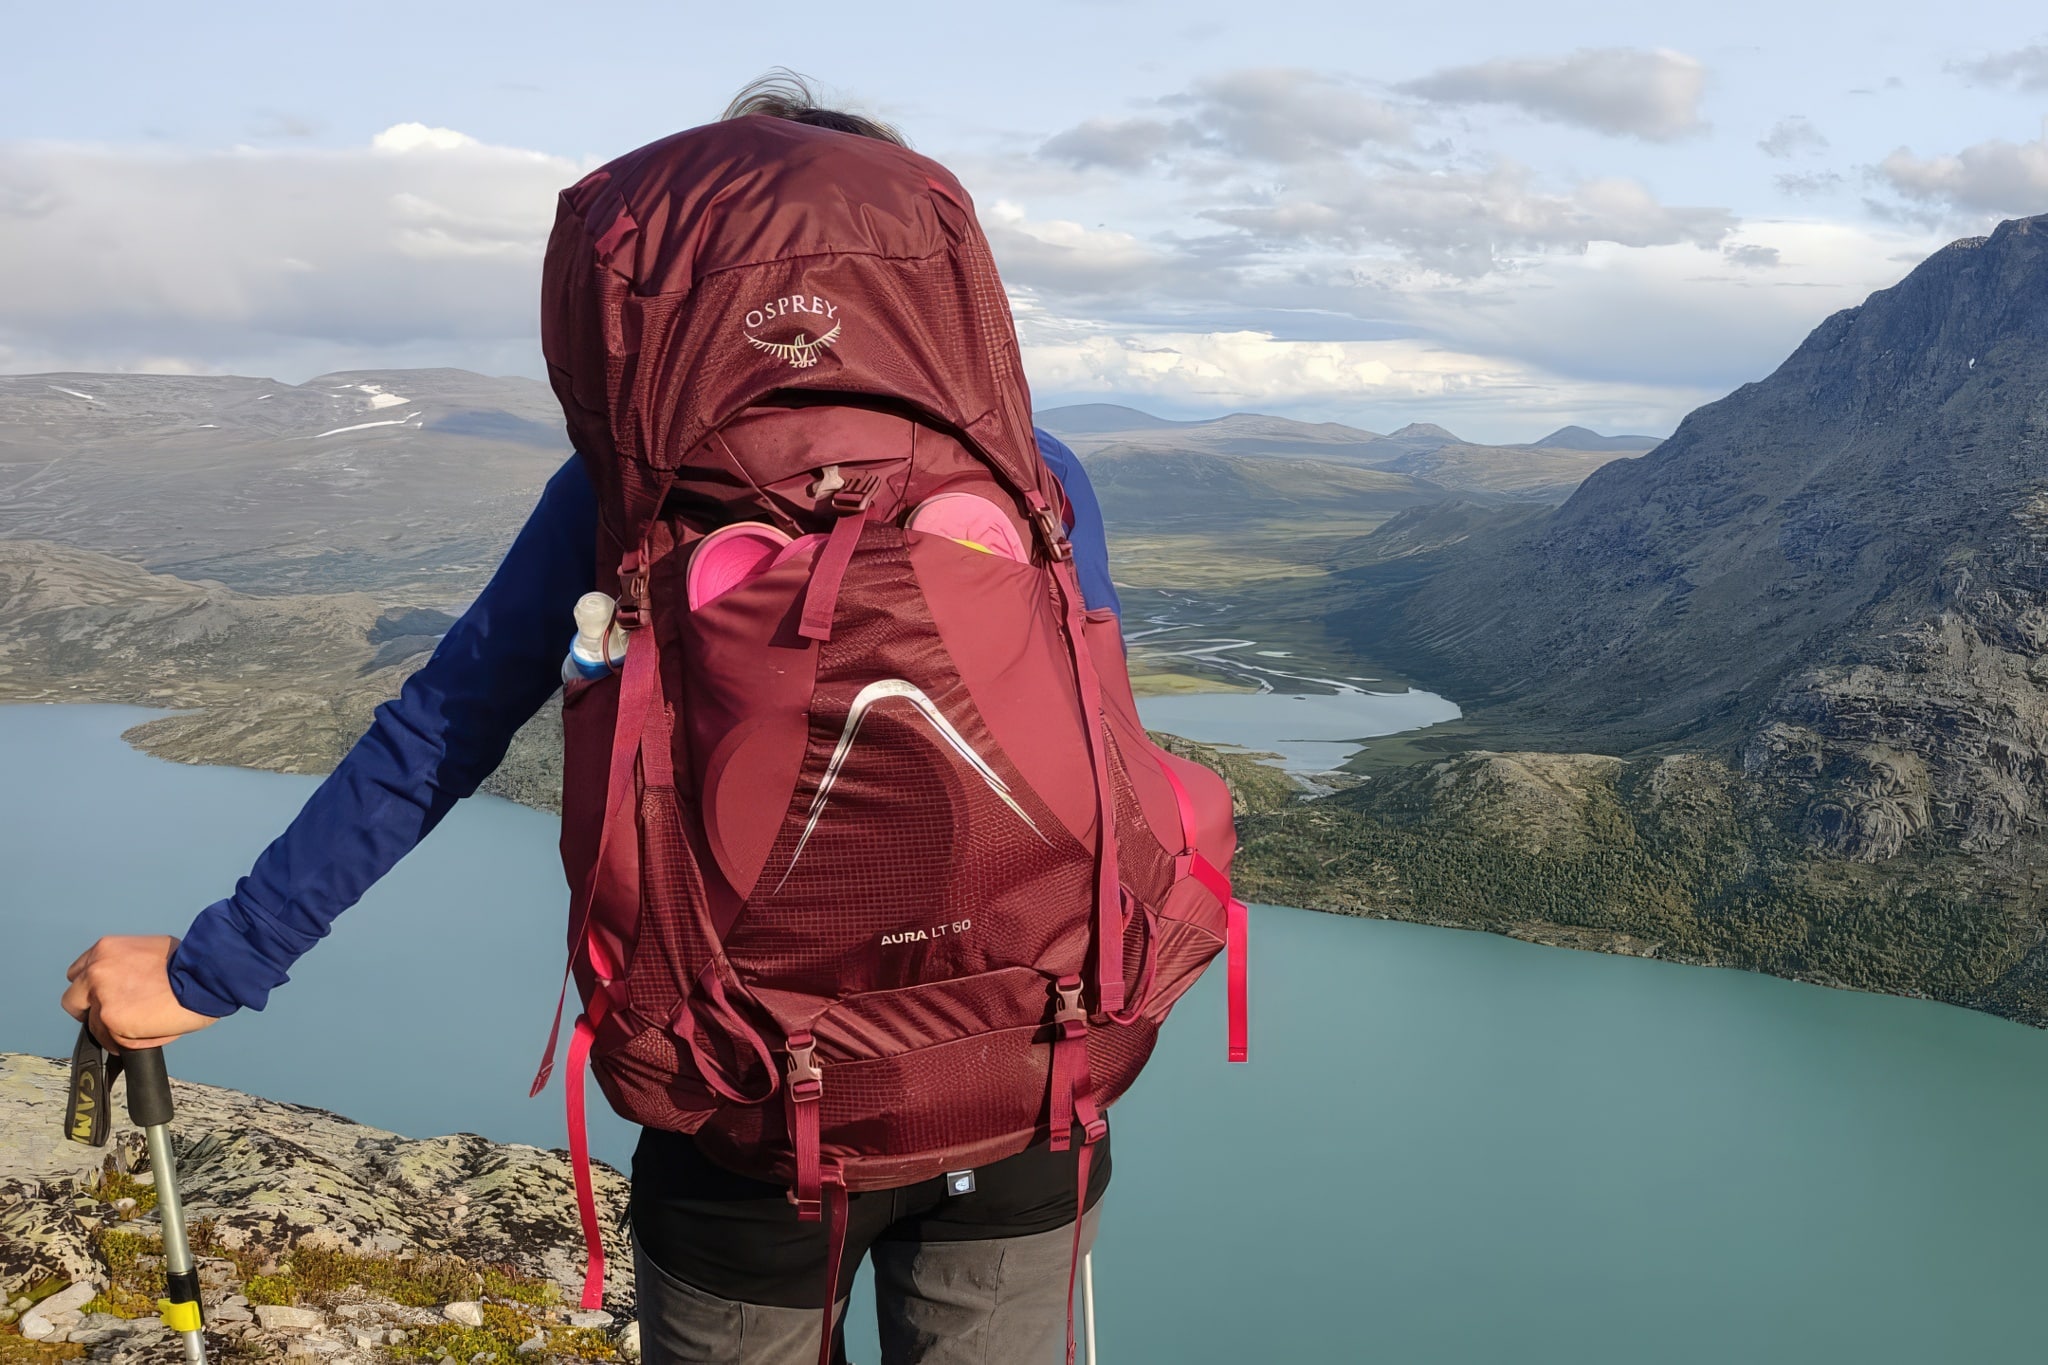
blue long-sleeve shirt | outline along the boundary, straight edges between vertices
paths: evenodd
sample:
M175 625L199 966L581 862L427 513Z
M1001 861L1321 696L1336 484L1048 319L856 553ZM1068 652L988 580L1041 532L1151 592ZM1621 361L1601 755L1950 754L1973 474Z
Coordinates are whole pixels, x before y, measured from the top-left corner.
M173 990L184 1007L213 1017L262 1007L299 957L325 936L334 921L429 833L459 800L470 795L501 762L515 733L558 688L560 663L574 630L572 605L595 586L597 511L595 495L579 459L572 458L550 480L530 517L487 586L393 700L378 708L372 725L228 897L199 914L169 964ZM1068 494L1076 566L1088 606L1118 608L1098 503L1077 456L1042 430L1037 446Z

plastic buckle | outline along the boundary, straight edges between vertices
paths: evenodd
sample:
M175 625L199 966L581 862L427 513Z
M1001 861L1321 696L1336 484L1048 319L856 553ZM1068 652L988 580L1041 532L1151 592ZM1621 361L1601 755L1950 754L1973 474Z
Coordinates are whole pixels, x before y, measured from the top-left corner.
M1049 555L1057 562L1067 562L1072 560L1072 547L1058 515L1037 491L1026 493L1027 513Z
M1059 979L1054 988L1060 1004L1054 1015L1055 1028L1063 1040L1072 1040L1085 1037L1088 1028L1086 1012L1081 1003L1082 985L1079 976L1068 976Z
M785 1070L786 1090L792 1100L799 1103L815 1101L822 1094L822 1071L815 1058L816 1046L814 1038L807 1031L790 1036L788 1060Z
M615 623L629 632L645 626L645 614L649 599L649 572L643 565L639 551L626 553L620 564L619 573L621 592L614 614Z

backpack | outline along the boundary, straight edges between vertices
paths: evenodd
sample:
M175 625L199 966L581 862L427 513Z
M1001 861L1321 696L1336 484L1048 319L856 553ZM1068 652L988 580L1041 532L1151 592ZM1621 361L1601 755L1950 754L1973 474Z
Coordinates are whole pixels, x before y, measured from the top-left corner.
M1244 907L1231 897L1232 801L1220 777L1151 743L1136 714L1115 613L1085 609L1067 538L1062 490L1037 451L1008 303L966 193L942 166L896 145L756 115L689 131L628 154L563 192L543 271L543 342L550 378L600 500L598 585L615 598L624 657L608 675L566 684L562 852L571 892L568 970L584 1006L568 1048L569 1132L590 1259L583 1304L600 1302L604 1264L588 1170L580 1080L586 1059L611 1106L634 1123L693 1134L706 1156L738 1173L787 1185L802 1218L826 1221L836 1281L846 1192L890 1188L1007 1158L1037 1141L1078 1149L1080 1200L1104 1113L1144 1065L1166 1013L1228 940L1230 1057L1245 1058ZM535 1093L547 1082L563 1013L560 1004Z

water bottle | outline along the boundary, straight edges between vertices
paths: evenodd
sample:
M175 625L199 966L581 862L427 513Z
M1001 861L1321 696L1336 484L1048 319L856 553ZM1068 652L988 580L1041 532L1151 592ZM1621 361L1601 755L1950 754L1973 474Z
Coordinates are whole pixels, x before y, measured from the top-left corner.
M590 592L580 598L573 609L578 631L564 659L561 672L563 682L601 679L617 669L626 657L628 633L614 623L616 600L601 592Z

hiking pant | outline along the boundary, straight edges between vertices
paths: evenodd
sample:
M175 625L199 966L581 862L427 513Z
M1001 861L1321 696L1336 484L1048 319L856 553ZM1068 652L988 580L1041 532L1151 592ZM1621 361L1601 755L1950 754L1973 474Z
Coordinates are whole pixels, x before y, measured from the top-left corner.
M972 1192L952 1194L944 1180L851 1196L834 1317L842 1323L854 1275L863 1256L872 1258L883 1365L1064 1365L1069 1276L1074 1256L1074 1152L1051 1153L1041 1146L974 1172ZM799 1223L783 1189L723 1172L698 1155L689 1139L647 1130L634 1160L635 1271L643 1360L649 1365L815 1365L824 1315L827 1240L819 1223ZM1093 1244L1108 1163L1107 1142L1096 1145L1101 1179L1090 1177L1090 1207L1082 1222L1081 1253Z

